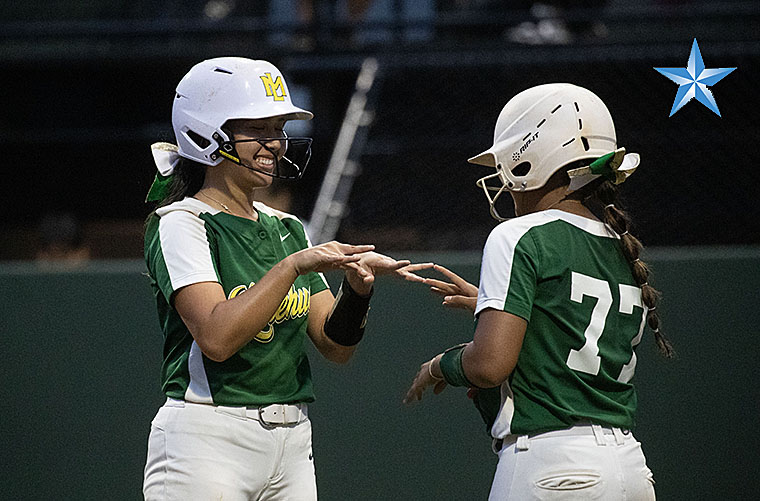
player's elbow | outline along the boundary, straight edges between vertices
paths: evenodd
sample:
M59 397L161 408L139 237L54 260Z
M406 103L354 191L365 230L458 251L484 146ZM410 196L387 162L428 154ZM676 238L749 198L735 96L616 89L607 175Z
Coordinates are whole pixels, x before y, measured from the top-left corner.
M345 346L334 343L330 343L330 345L321 350L322 354L327 360L340 365L344 365L348 363L354 354L355 346Z
M234 353L230 353L225 351L220 351L202 350L204 355L211 360L215 362L223 362L230 358Z
M238 348L222 341L216 337L193 334L193 338L205 357L206 357L215 362L224 362L236 353Z
M215 362L223 362L230 358L235 352L220 346L209 345L203 346L199 345L204 355L211 360Z
M482 388L489 388L501 385L509 376L514 367L508 367L502 364L496 364L491 361L487 361L480 363L473 363L470 359L465 370L466 378L476 386Z
M340 350L334 350L328 358L331 361L335 363L340 365L344 365L348 363L351 359L353 355L353 350L338 349Z
M490 388L500 386L507 378L493 374L478 372L474 374L467 374L468 379L476 386L480 388Z

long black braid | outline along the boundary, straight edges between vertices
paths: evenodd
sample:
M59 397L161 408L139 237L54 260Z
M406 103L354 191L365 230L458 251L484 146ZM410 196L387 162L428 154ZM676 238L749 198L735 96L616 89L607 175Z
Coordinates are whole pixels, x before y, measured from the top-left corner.
M661 330L657 306L661 294L649 284L650 274L649 268L640 258L643 246L639 240L630 233L631 223L630 217L620 205L618 198L618 187L610 181L593 182L589 187L592 191L591 195L585 197L582 201L591 211L601 217L604 223L617 233L620 237L621 247L623 253L628 262L634 278L637 284L642 290L642 299L648 310L646 322L654 334L656 343L660 352L667 358L673 358L675 354L673 347ZM587 192L586 187L580 191Z

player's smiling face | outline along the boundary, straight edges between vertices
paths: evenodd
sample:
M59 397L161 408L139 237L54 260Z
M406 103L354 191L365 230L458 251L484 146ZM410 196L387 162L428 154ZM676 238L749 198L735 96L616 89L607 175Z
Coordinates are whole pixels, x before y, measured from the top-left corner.
M261 172L257 172L245 169L251 179L255 180L257 186L268 186L273 179L262 172L272 173L275 168L275 155L278 160L282 158L285 146L284 141L276 139L285 137L283 130L285 120L278 116L273 118L249 120L232 120L227 124L233 135L236 142L235 147L243 164L254 168ZM259 138L275 138L264 142L255 141Z

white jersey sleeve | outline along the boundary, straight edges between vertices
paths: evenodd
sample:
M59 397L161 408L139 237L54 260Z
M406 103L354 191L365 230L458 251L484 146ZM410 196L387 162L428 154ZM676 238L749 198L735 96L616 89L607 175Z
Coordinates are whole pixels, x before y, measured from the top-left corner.
M219 281L211 256L211 252L204 221L193 213L183 210L176 210L167 213L160 218L158 231L159 235L160 251L167 274L164 281L158 281L160 287L168 300L172 293L187 285L202 282L215 282Z
M508 312L529 320L535 292L537 275L537 253L535 245L528 232L533 225L519 218L502 223L492 230L485 244L482 261L480 283L475 315L487 308L491 308Z

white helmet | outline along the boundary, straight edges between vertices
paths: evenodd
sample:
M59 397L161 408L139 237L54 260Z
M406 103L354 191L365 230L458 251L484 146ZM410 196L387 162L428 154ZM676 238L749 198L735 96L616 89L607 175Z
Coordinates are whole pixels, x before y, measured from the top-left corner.
M499 115L495 128L493 146L479 155L470 158L468 162L495 168L497 172L478 181L490 203L492 216L503 221L494 208L495 201L505 191L529 191L541 188L556 171L573 162L584 160L594 160L616 149L616 136L613 120L608 110L600 98L586 88L564 83L555 83L536 86L519 93L506 104ZM585 176L583 182L574 184L573 189L577 189L599 176ZM496 178L501 187L486 186L486 181ZM489 191L497 192L492 198Z
M219 153L221 145L232 140L221 128L227 121L233 119L261 119L281 116L287 120L309 120L313 117L312 113L296 107L292 104L286 83L280 71L269 62L238 57L221 57L203 61L193 66L177 85L172 113L172 123L178 145L178 153L183 157L208 165L218 165L223 159Z

